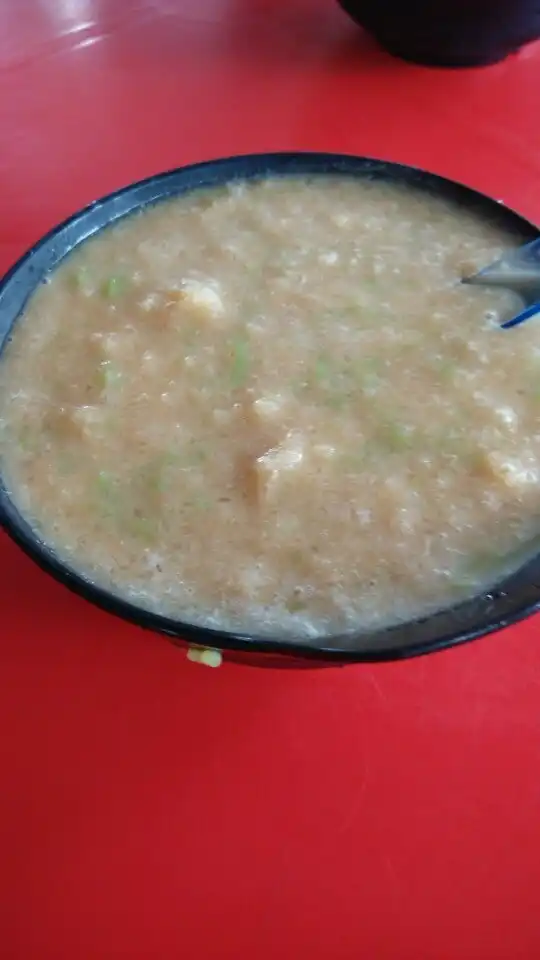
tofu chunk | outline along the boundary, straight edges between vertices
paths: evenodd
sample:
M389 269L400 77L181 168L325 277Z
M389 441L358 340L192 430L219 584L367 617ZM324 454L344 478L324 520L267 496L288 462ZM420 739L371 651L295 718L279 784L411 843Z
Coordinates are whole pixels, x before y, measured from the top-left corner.
M518 421L518 417L516 412L512 407L506 406L501 406L494 409L495 414L500 423L510 430L515 431Z
M225 308L222 296L216 284L192 279L188 279L183 282L178 292L178 300L195 311L203 318L212 321L222 318L225 312Z
M319 263L326 265L334 265L338 262L339 256L337 252L332 250L322 252L319 256Z
M260 496L267 494L278 485L283 476L298 469L304 460L304 438L296 432L290 432L281 444L269 450L255 461L255 469L257 480L257 488Z
M336 455L336 449L334 446L327 444L316 444L313 448L313 453L316 460L330 461L334 459Z
M241 489L246 502L252 506L259 506L274 492L279 488L279 483L284 477L300 467L304 458L304 445L303 438L296 433L290 432L281 444L269 449L259 457L253 457L245 456L240 458L237 469L237 481Z
M139 303L139 307L146 312L151 312L164 306L163 297L159 294L154 292L146 295Z
M260 397L253 402L253 412L257 420L264 425L268 423L272 424L280 419L283 410L286 404L285 398L279 395L268 395Z
M83 436L90 438L100 434L106 415L105 410L101 407L93 405L83 405L75 408L71 415L74 424L78 426Z
M503 453L493 452L487 455L487 464L492 475L498 479L507 487L518 492L540 483L540 473L537 462L524 462L518 459L507 457Z
M95 337L104 356L105 360L118 360L124 357L126 349L125 338L120 334L113 332L99 335L99 340Z
M304 444L302 436L291 431L287 436L283 443L268 451L257 459L257 463L265 470L274 473L279 473L297 468L301 463L304 457Z

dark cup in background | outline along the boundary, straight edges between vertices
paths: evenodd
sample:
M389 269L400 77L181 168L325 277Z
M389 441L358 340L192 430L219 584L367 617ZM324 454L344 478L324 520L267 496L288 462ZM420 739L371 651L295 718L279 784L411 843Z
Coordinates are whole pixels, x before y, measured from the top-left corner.
M540 0L338 0L342 8L389 52L405 60L432 66L451 67L468 67L488 65L502 60L525 44L540 38Z

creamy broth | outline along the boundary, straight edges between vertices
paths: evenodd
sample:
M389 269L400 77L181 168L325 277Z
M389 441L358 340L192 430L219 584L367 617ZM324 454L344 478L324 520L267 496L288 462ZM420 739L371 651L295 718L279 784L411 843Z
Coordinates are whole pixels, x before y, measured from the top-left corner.
M509 292L460 286L459 278L489 262L520 239L471 213L425 192L375 181L317 177L245 183L163 202L106 230L74 252L33 296L2 358L0 390L0 451L11 496L39 533L67 563L93 581L155 612L209 626L303 639L355 629L371 629L423 615L483 591L518 563L517 558L539 531L540 425L540 323L501 332L497 323L520 306Z

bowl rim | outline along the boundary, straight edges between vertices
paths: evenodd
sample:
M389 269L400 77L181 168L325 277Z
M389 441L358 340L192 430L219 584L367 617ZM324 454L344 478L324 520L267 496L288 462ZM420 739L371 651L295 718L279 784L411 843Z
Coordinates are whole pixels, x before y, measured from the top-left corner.
M216 629L167 617L146 609L94 583L59 557L29 524L10 497L0 471L0 525L12 540L43 570L90 603L122 619L187 644L248 653L278 654L288 658L339 664L401 660L456 646L523 620L540 609L540 555L486 594L415 620L376 630L351 632L315 640L297 640ZM233 155L174 168L128 184L84 206L49 230L18 259L0 281L0 358L11 332L33 293L74 249L97 233L141 209L196 190L220 186L238 180L291 175L311 176L328 175L367 177L397 181L433 191L517 228L531 239L540 237L540 230L521 214L471 187L416 167L371 157L329 152L284 151Z

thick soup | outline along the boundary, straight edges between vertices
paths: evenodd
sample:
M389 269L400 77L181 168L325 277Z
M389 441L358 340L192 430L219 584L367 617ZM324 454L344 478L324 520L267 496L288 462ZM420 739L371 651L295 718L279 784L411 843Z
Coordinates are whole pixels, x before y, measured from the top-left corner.
M374 181L317 177L242 184L164 202L102 233L71 255L33 297L2 358L0 393L0 450L11 495L39 533L72 566L92 580L152 610L201 624L307 639L348 629L371 629L424 614L484 590L514 566L540 528L540 326L533 322L507 333L497 323L520 305L509 292L460 286L459 279L520 241L492 224L427 193Z

